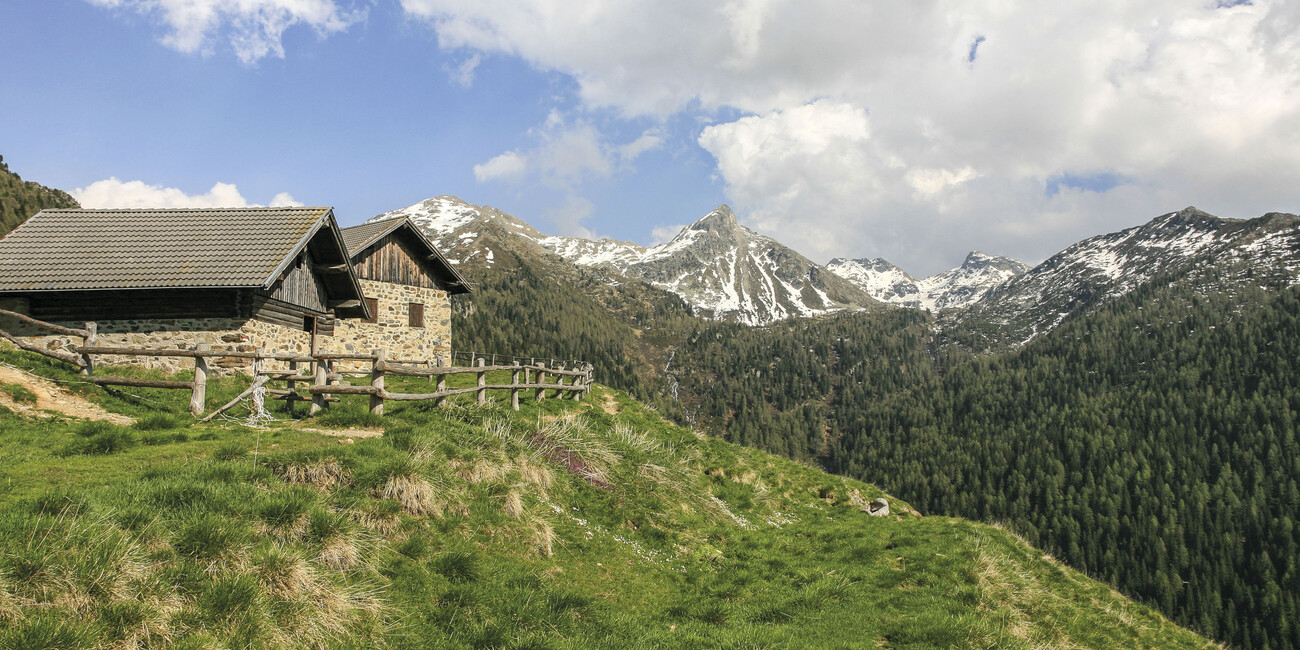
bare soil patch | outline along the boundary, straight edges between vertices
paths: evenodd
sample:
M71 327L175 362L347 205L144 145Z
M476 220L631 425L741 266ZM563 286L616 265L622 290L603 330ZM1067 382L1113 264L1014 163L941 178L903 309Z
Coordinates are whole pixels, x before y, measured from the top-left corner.
M120 425L128 425L136 422L133 418L105 411L101 407L73 394L65 388L52 381L37 377L8 366L0 365L0 382L19 385L33 392L37 397L35 405L14 402L7 393L0 391L0 404L12 411L31 417L52 417L51 411L77 418L108 421Z
M310 427L296 427L298 430L336 437L358 439L382 437L383 431L379 429L363 429L359 428L337 429L325 429Z

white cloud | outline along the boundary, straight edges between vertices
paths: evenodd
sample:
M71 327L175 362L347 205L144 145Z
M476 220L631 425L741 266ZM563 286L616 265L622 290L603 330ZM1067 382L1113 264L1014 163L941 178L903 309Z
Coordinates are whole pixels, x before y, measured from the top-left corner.
M281 192L273 196L269 204L270 207L301 207L305 205L301 202L297 201L289 192Z
M341 8L334 0L87 0L92 3L106 8L131 10L158 20L170 31L161 38L163 44L183 53L212 53L213 41L224 35L237 56L244 64L252 64L268 56L284 57L282 37L286 30L298 24L310 26L322 37L345 30L351 25L365 18L366 11Z
M591 201L583 197L573 194L568 194L562 206L545 210L543 216L556 225L558 234L568 236L596 239L598 235L581 224L593 213L595 206Z
M74 189L71 193L82 207L90 209L131 208L223 208L256 207L244 198L234 184L217 182L207 193L190 195L179 189L147 184L138 180L125 182L114 177L92 183L86 187ZM280 192L272 198L270 205L275 207L303 205L286 192Z
M594 203L581 196L583 186L595 179L609 178L618 170L629 170L636 158L646 152L661 147L663 139L656 129L647 130L633 141L620 145L611 143L601 130L585 119L571 119L559 110L552 110L542 125L528 133L535 145L523 152L516 150L505 152L473 167L474 176L479 182L502 181L518 184L532 184L558 192L565 197L563 205L545 210L543 216L549 218L559 229L560 234L586 236L591 233L580 222L594 212Z
M882 255L918 274L953 266L970 247L1028 258L1042 257L1082 237L1121 227L1190 204L1231 217L1298 208L1294 183L1300 164L1300 2L1266 0L1219 9L1214 2L1100 0L1088 3L922 1L890 3L849 0L730 0L722 4L681 0L402 0L406 11L429 22L444 48L518 56L539 69L569 74L585 107L625 116L742 115L705 129L698 143L717 157L717 173L744 220L776 236L791 231L802 251L814 257ZM1061 175L1110 174L1130 180L1105 191L1067 189L1048 195L1047 182Z
M481 64L481 56L475 53L458 64L454 70L450 70L451 79L459 85L467 88L472 86L475 76L476 69Z
M480 182L498 179L507 179L521 176L527 169L528 164L527 157L514 151L509 151L496 156L484 163L474 165L473 172L476 179Z
M659 148L663 145L664 139L663 135L654 130L648 130L634 141L618 147L617 150L620 160L627 162L633 161L643 153Z
M906 174L906 180L919 194L925 197L932 197L949 188L975 178L979 175L972 167L967 166L959 170L918 168L910 171Z

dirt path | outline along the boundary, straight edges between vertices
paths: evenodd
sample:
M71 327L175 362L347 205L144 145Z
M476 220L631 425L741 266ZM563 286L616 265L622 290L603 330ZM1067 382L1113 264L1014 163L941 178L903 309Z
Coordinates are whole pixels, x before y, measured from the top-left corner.
M611 393L605 392L602 407L605 412L611 415L616 415L622 410Z
M132 424L135 420L126 416L107 412L98 406L73 394L58 384L43 378L37 377L8 366L0 365L0 382L20 385L34 393L37 399L35 405L16 403L5 391L0 391L0 404L12 411L31 417L51 417L50 410L73 417L96 420L103 420L122 425Z

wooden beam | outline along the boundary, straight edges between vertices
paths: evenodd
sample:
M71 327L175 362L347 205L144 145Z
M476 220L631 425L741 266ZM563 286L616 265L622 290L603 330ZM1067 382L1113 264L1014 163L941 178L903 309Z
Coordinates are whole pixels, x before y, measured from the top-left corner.
M330 301L327 303L330 309L346 309L357 308L361 306L361 301L353 299L352 300Z
M193 390L195 382L157 380L106 376L89 376L84 380L101 385L114 385L171 389L188 389Z
M32 352L57 359L81 368L85 367L82 357L65 352L45 348L34 344L12 335L7 332L0 331L0 337L20 348Z
M68 328L32 318L26 315L8 310L0 309L0 315L7 316L40 328L69 336L78 336L84 338L90 338L91 334L88 330L80 330Z

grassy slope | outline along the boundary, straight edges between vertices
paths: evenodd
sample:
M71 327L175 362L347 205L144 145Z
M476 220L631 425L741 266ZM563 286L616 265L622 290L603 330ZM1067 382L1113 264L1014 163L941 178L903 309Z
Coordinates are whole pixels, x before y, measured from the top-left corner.
M864 515L853 501L881 496L876 488L673 426L621 393L599 388L584 403L550 400L523 409L397 405L375 423L360 400L339 403L311 426L384 426L385 437L344 445L336 439L278 426L264 432L228 424L187 428L183 394L142 390L115 398L72 383L106 408L143 418L133 429L66 421L36 422L0 412L0 647L277 647L281 646L392 647L1204 647L1209 643L1052 560L1001 529L953 518ZM0 361L71 382L77 377L29 355L0 351ZM240 388L232 381L215 387L212 403L224 401ZM895 512L911 510L891 498Z

